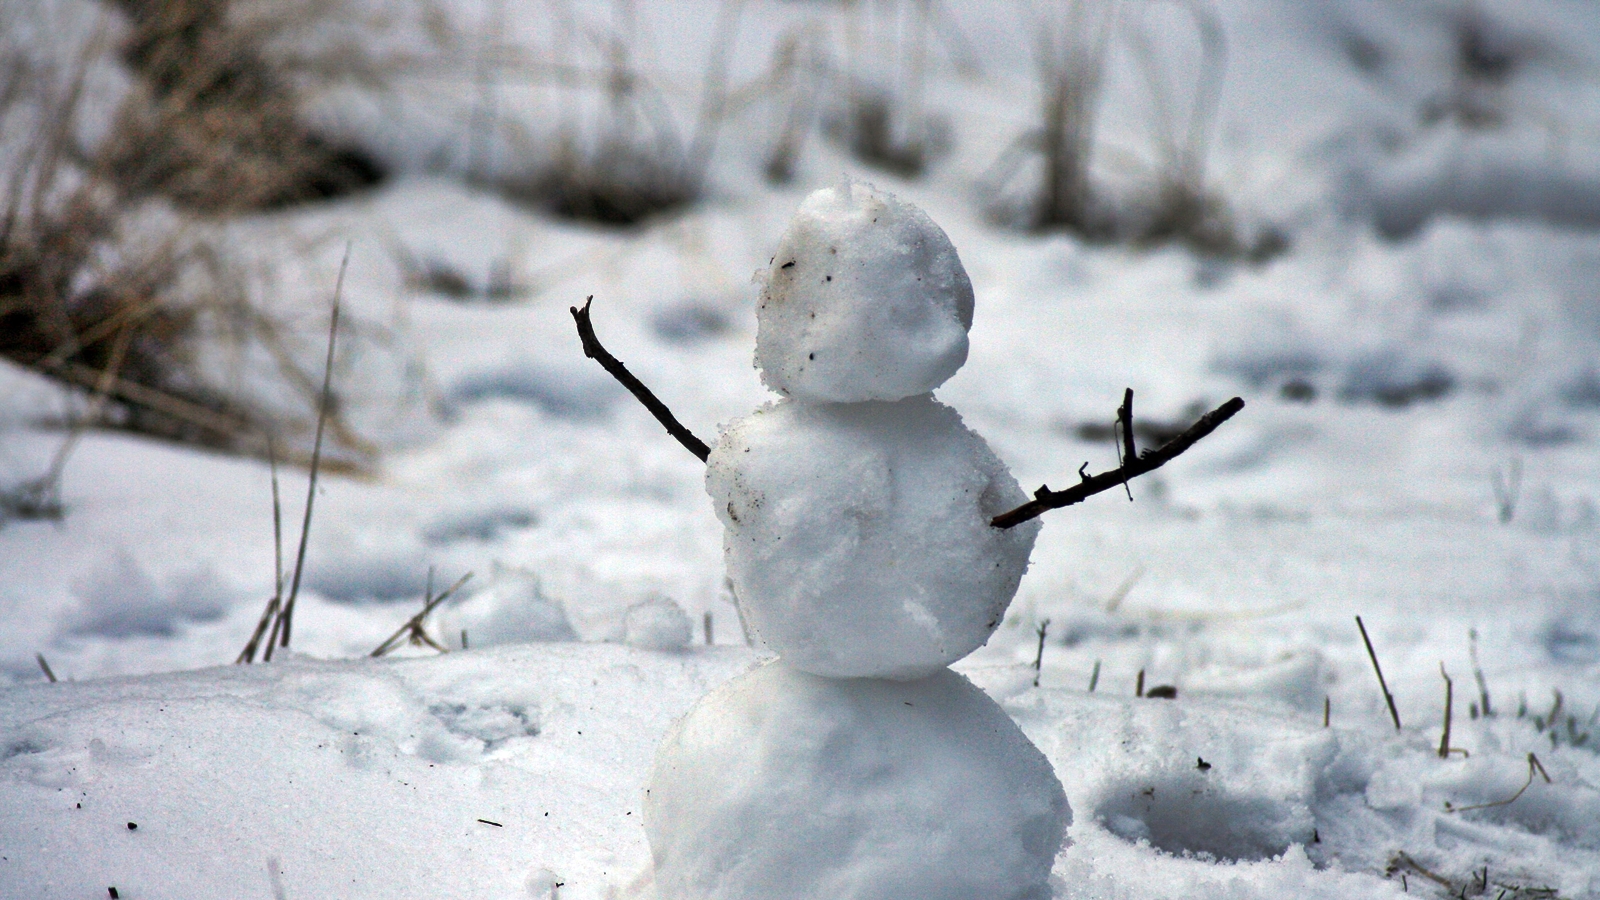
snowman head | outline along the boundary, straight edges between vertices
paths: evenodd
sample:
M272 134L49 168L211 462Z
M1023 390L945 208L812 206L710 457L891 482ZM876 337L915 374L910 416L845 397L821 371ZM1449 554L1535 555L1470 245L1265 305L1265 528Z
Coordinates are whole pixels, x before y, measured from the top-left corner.
M759 304L755 362L767 387L797 400L835 402L890 401L927 393L946 381L966 360L974 299L971 283L948 236L923 211L869 185L846 178L839 185L814 192L801 205L782 238L767 275Z

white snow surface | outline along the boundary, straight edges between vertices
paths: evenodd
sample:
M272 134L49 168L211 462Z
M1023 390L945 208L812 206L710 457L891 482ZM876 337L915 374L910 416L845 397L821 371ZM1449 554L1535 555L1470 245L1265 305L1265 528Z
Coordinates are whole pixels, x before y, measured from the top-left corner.
M707 506L704 469L580 351L567 310L591 293L597 334L703 439L772 398L749 362L758 331L751 272L770 269L789 217L811 191L851 174L926 210L959 249L976 297L967 363L938 391L1029 490L1117 464L1109 428L1124 387L1135 388L1137 421L1170 428L1235 394L1248 401L1239 417L1131 490L1048 514L1006 620L957 670L997 701L1049 760L1076 814L1050 877L1055 898L1600 898L1600 16L1586 0L1427 0L1379 5L1230 0L1213 5L1227 54L1201 175L1245 237L1279 231L1288 248L1261 263L1002 229L990 213L1037 185L1038 23L1021 5L934 3L921 93L901 94L947 141L916 180L873 169L813 131L786 186L767 183L763 168L795 106L772 97L805 91L826 131L846 121L846 97L915 86L889 5L748 1L738 24L728 111L697 205L626 231L570 223L507 198L492 180L561 151L557 123L574 121L580 149L600 142L612 95L486 66L401 66L392 92L341 86L316 93L316 119L399 167L376 192L232 221L217 236L259 280L297 369L319 373L334 277L352 239L337 376L351 418L383 442L375 472L321 477L290 655L231 668L274 586L270 472L267 465L108 431L87 433L64 467L62 521L5 520L0 547L0 898L130 897L649 898L653 890L640 804L656 745L695 700L756 664L725 581L722 523ZM1137 211L1158 193L1206 62L1188 4L1123 4L1109 35L1088 175L1105 203ZM605 72L611 32L631 32L660 108L626 124L695 119L718 2L575 3L569 31L541 5L463 3L432 3L458 31ZM84 397L6 364L0 367L0 490L45 473ZM86 0L0 6L4 35L41 62L66 65L90 44L104 7ZM431 566L435 586L476 575L426 626L451 653L369 661L365 656L418 610ZM835 72L859 61L860 93L835 80L758 90L784 37L800 39ZM682 651L628 647L628 610L666 596L698 627ZM362 0L394 33L355 17L337 34L424 54L422 5ZM109 52L88 78L80 145L104 135L129 79ZM290 559L306 489L304 470L281 471ZM470 290L455 298L409 279L412 262L455 271ZM1365 622L1403 726L1395 729L1354 619ZM13 154L38 124L36 113L5 122L0 154ZM1446 708L1441 663L1453 682L1450 754L1439 757Z
M848 176L840 185L815 191L802 202L778 244L757 305L756 364L768 388L800 401L845 402L896 400L932 391L955 373L966 360L975 304L972 285L947 234L920 209Z
M665 736L652 769L643 808L660 900L747 900L782 897L798 900L889 900L893 898L1031 900L1050 898L1049 872L1073 814L1050 765L999 705L961 676L947 669L917 681L824 678L796 670L780 659L737 677L698 702Z
M920 678L961 659L983 644L1000 624L1023 575L1040 526L1035 520L1004 531L989 526L990 518L1023 504L1027 497L985 442L964 426L958 413L927 395L892 402L816 403L785 399L727 426L708 460L706 487L725 530L726 570L745 621L762 643L798 669L824 676Z

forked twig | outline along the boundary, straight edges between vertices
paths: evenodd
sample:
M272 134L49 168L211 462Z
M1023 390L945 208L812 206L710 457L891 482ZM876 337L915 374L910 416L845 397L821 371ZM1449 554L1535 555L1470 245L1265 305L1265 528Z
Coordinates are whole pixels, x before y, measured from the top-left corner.
M570 311L575 321L585 355L597 361L604 369L633 394L676 440L703 462L709 458L709 447L687 429L655 395L617 359L602 346L595 334L590 318L590 306L594 297L590 294L582 308L571 307Z
M402 639L409 639L412 644L424 644L442 653L449 651L428 636L423 626L425 619L438 605L451 596L473 576L471 572L464 575L452 585L437 596L431 596L431 579L432 573L430 569L430 584L427 591L423 608L373 651L369 655L374 658L382 657L398 647Z
M994 517L990 523L993 527L1007 529L1028 521L1048 511L1081 502L1089 497L1113 488L1158 468L1184 452L1242 409L1245 405L1242 398L1235 397L1203 416L1185 431L1155 450L1146 450L1136 456L1131 455L1132 441L1131 389L1125 392L1124 405L1119 410L1119 421L1122 425L1124 461L1116 469L1095 475L1080 474L1080 483L1062 491L1051 491L1046 484L1034 492L1034 499L1012 510Z
M1442 886L1448 891L1454 891L1454 886L1449 880L1426 868L1409 855L1403 851L1398 851L1386 870L1386 877L1391 876L1403 866Z
M1446 812L1455 813L1508 805L1519 799L1532 783L1536 771L1548 785L1553 782L1534 753L1530 752L1527 755L1528 767L1528 774L1525 783L1515 794L1504 800L1487 803L1458 807L1446 801L1445 806Z

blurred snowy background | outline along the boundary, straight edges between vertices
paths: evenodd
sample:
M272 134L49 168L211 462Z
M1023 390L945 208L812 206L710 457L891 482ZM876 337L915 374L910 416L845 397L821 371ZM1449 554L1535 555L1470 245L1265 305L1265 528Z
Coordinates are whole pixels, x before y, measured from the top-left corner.
M1008 708L1056 767L1077 815L1057 868L1060 897L1600 897L1600 7L1578 0L1292 2L555 0L2 0L0 11L0 663L0 895L24 897L157 896L622 897L650 891L636 798L658 736L698 695L749 665L699 464L581 352L567 309L592 294L598 334L702 438L766 400L752 364L756 272L803 195L850 172L923 207L955 241L978 294L970 362L940 393L1031 488L1116 465L1111 424L1124 387L1134 387L1144 446L1235 393L1249 406L1214 437L1121 495L1051 513L1002 631L959 668ZM288 569L297 544L332 295L348 247L329 430L290 649L265 666L230 668L275 590L269 433L279 460ZM474 574L424 625L449 654L408 646L409 661L358 662L420 609L431 572L435 589ZM1353 617L1366 622L1405 728L1396 734ZM1442 759L1443 666L1453 680L1453 730ZM1139 675L1177 700L1134 698Z

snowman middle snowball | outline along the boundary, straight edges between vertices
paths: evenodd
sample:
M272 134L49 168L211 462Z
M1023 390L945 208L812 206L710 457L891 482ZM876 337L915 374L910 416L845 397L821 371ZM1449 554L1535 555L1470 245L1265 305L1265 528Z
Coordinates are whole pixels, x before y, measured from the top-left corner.
M947 235L923 212L861 182L846 181L808 196L789 226L769 269L758 312L756 363L766 384L786 396L725 428L708 459L707 489L725 526L725 559L744 619L762 641L796 669L827 677L920 678L934 673L982 645L1000 622L1025 570L1040 524L1035 520L1004 531L988 525L991 517L1022 504L1028 498L987 444L930 394L964 363L974 303L971 284Z

